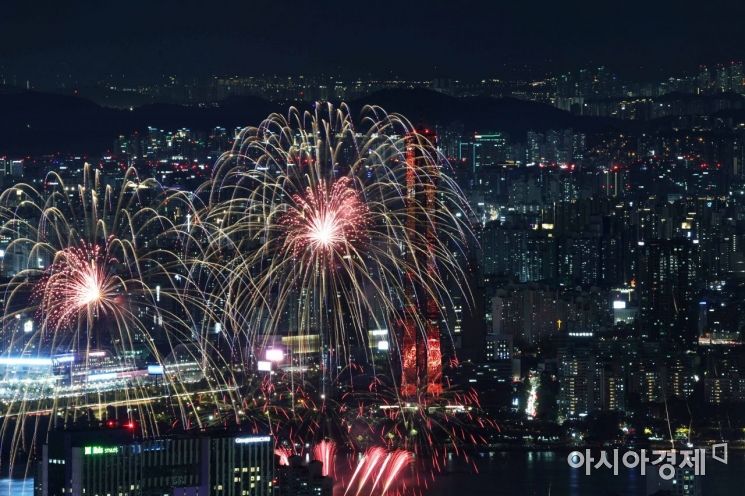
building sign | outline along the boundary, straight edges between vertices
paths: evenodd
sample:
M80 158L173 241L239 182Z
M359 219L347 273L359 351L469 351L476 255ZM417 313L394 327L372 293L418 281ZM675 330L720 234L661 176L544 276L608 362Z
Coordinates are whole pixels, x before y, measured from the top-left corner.
M93 446L85 446L84 449L84 455L91 455L114 454L118 454L118 447L114 446L113 447Z
M239 437L235 439L235 442L239 444L244 444L263 443L272 441L270 436L249 436L247 437Z

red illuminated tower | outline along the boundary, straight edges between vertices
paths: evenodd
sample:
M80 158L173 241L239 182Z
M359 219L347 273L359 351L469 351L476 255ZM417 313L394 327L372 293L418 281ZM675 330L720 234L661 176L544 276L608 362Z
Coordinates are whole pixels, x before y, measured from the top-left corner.
M404 314L401 324L401 350L402 368L401 387L403 396L410 397L425 389L429 394L439 394L442 389L442 361L439 324L440 310L434 296L419 285L416 278L409 274L406 295ZM435 146L436 134L430 130L426 129L406 135L406 192L407 228L418 237L417 242L425 246L419 246L409 254L413 267L426 267L428 277L437 277L436 261L433 254L437 234L434 222L437 205L436 197L439 168Z

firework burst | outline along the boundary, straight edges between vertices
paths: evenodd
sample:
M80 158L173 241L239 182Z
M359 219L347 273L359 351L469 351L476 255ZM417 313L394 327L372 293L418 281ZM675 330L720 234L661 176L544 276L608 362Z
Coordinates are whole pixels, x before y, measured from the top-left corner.
M327 259L320 262L330 264L340 257L347 256L356 251L355 245L363 235L368 213L366 206L361 200L358 193L350 184L349 177L343 177L329 184L322 180L316 187L307 187L304 195L298 194L293 195L288 211L279 221L286 224L285 250L292 253L297 257L309 257L309 264L316 258Z
M445 445L457 450L468 435L458 422L469 395L459 396L441 384L440 325L455 293L468 297L462 250L471 239L468 208L429 135L420 133L405 119L372 106L364 109L358 126L345 106L316 105L314 112L290 111L287 117L276 115L240 133L232 150L220 157L211 180L193 194L163 189L155 180L140 180L132 170L117 180L120 190L102 184L97 173L87 167L78 186L67 186L60 176L51 173L42 192L22 183L0 194L0 239L7 239L5 272L3 329L9 354L57 357L83 362L83 382L52 386L47 395L27 386L15 389L4 413L3 432L13 431L11 452L23 445L24 421L43 414L69 423L92 409L99 420L114 410L135 418L143 433L156 434L164 424L188 428L236 423L276 435L278 456L284 461L313 444L327 471L334 471L335 452L368 451L350 482L356 494L402 494L401 473L412 461L431 453L433 471L440 468ZM277 344L287 349L287 377L250 378L258 356ZM385 374L387 387L373 387L361 392L345 382L354 366ZM108 389L92 384L98 357L112 356L119 386ZM149 363L162 372L162 384L149 383L140 373ZM416 369L427 369L425 382L408 376ZM375 349L389 351L383 361ZM250 372L234 378L233 370Z
M275 114L256 128L247 128L240 134L232 151L220 158L212 182L203 188L210 198L203 221L217 227L210 255L221 262L222 271L214 276L223 292L219 298L225 302L226 327L242 334L256 353L281 336L293 345L292 352L322 350L320 362L301 363L301 367L319 371L325 383L334 383L336 373L347 366L355 349L369 354L369 329L385 329L392 352L400 352L397 329L405 319L413 333L426 333L437 313L451 304L450 295L459 292L467 294L460 250L470 237L467 207L456 185L446 173L446 164L427 137L420 135L404 118L367 107L358 130L346 107L317 106L313 114L292 110L286 119ZM431 314L410 310L415 306L422 307L426 298ZM413 168L409 158L416 153L419 164Z
M10 367L3 370L9 387L3 389L2 437L12 457L23 449L30 450L46 437L42 431L83 421L94 423L122 416L145 435L151 435L174 423L186 427L204 425L195 401L219 411L218 415L231 415L234 401L224 398L233 394L235 381L208 335L216 320L202 289L195 284L191 273L195 254L182 251L192 236L203 237L203 230L190 220L197 218L197 211L189 195L164 189L155 180L140 180L132 169L120 178L120 190L102 182L97 171L87 165L78 185L70 186L56 173L46 177L42 191L21 183L0 194L0 236L7 242L2 270L8 281L2 285L5 306L2 320L3 358L7 361L33 359L50 367L43 375L19 381ZM161 370L162 380L154 381L148 374L148 366Z
M115 261L107 260L105 252L97 245L91 246L82 241L80 247L72 247L61 250L55 254L55 260L46 270L35 288L32 298L37 305L36 319L45 323L45 331L55 332L72 325L80 318L92 318L97 315L113 311L117 295L116 284L110 270Z
M198 194L208 199L199 219L214 230L211 244L205 250L203 279L215 281L213 297L222 304L225 329L247 357L264 356L264 350L279 344L287 349L288 377L278 381L254 418L263 419L280 442L280 454L308 442L315 443L321 457L330 450L323 440L332 439L346 453L380 448L381 465L372 464L368 476L357 476L355 490L361 494L387 492L409 461L425 462L434 474L442 469L445 453L461 452L463 445L476 442L465 425L468 415L474 416L473 397L442 386L440 335L446 336L444 309L453 307L452 295L470 296L464 271L464 246L472 239L467 205L428 133L420 133L404 118L370 106L356 122L345 106L316 105L314 112L290 111L287 117L272 115L258 126L242 130L232 150L219 159L212 179ZM387 376L383 387L360 391L348 384L352 362ZM375 341L390 352L384 363L375 354ZM427 379L420 382L413 370L426 370Z

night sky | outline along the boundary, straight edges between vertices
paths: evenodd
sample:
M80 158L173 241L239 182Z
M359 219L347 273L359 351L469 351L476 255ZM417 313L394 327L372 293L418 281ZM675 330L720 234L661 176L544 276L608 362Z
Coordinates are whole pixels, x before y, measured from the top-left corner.
M466 77L532 75L603 64L631 79L650 79L692 70L699 64L745 58L745 38L742 34L745 6L742 0L550 1L466 1L410 0L353 2L348 0L208 2L143 0L131 1L4 1L0 5L0 73L21 75L41 82L51 80L55 74L70 74L79 82L91 82L113 73L135 79L154 80L164 74L201 77L213 74L332 73L347 76L397 74L406 77Z

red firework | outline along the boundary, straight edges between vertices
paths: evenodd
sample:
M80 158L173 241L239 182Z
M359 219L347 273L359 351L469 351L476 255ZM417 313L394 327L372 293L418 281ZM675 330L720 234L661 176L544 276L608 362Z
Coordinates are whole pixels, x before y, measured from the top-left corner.
M352 494L356 496L365 495L382 495L389 494L389 490L398 493L405 490L405 483L401 478L402 471L411 463L413 458L412 453L402 450L388 452L383 448L375 447L367 450L356 466L351 479L343 495Z
M290 466L289 460L294 454L293 450L289 448L280 446L280 447L275 448L274 453L279 459L279 466Z
M330 256L335 254L344 255L354 250L352 245L362 237L367 217L368 209L352 185L349 177L343 177L329 184L324 180L315 186L306 188L305 195L296 194L292 196L293 201L289 211L285 215L283 219L286 230L285 246L296 255L307 253Z
M87 318L106 311L116 298L115 280L110 271L111 261L101 246L84 243L77 247L69 247L56 253L53 263L46 269L44 275L35 287L33 296L38 302L37 314L45 329L55 332L74 323L79 318Z
M322 470L323 476L328 476L333 474L334 470L333 471L334 458L336 450L336 446L335 442L328 440L323 440L314 447L314 459L321 462L323 466Z

